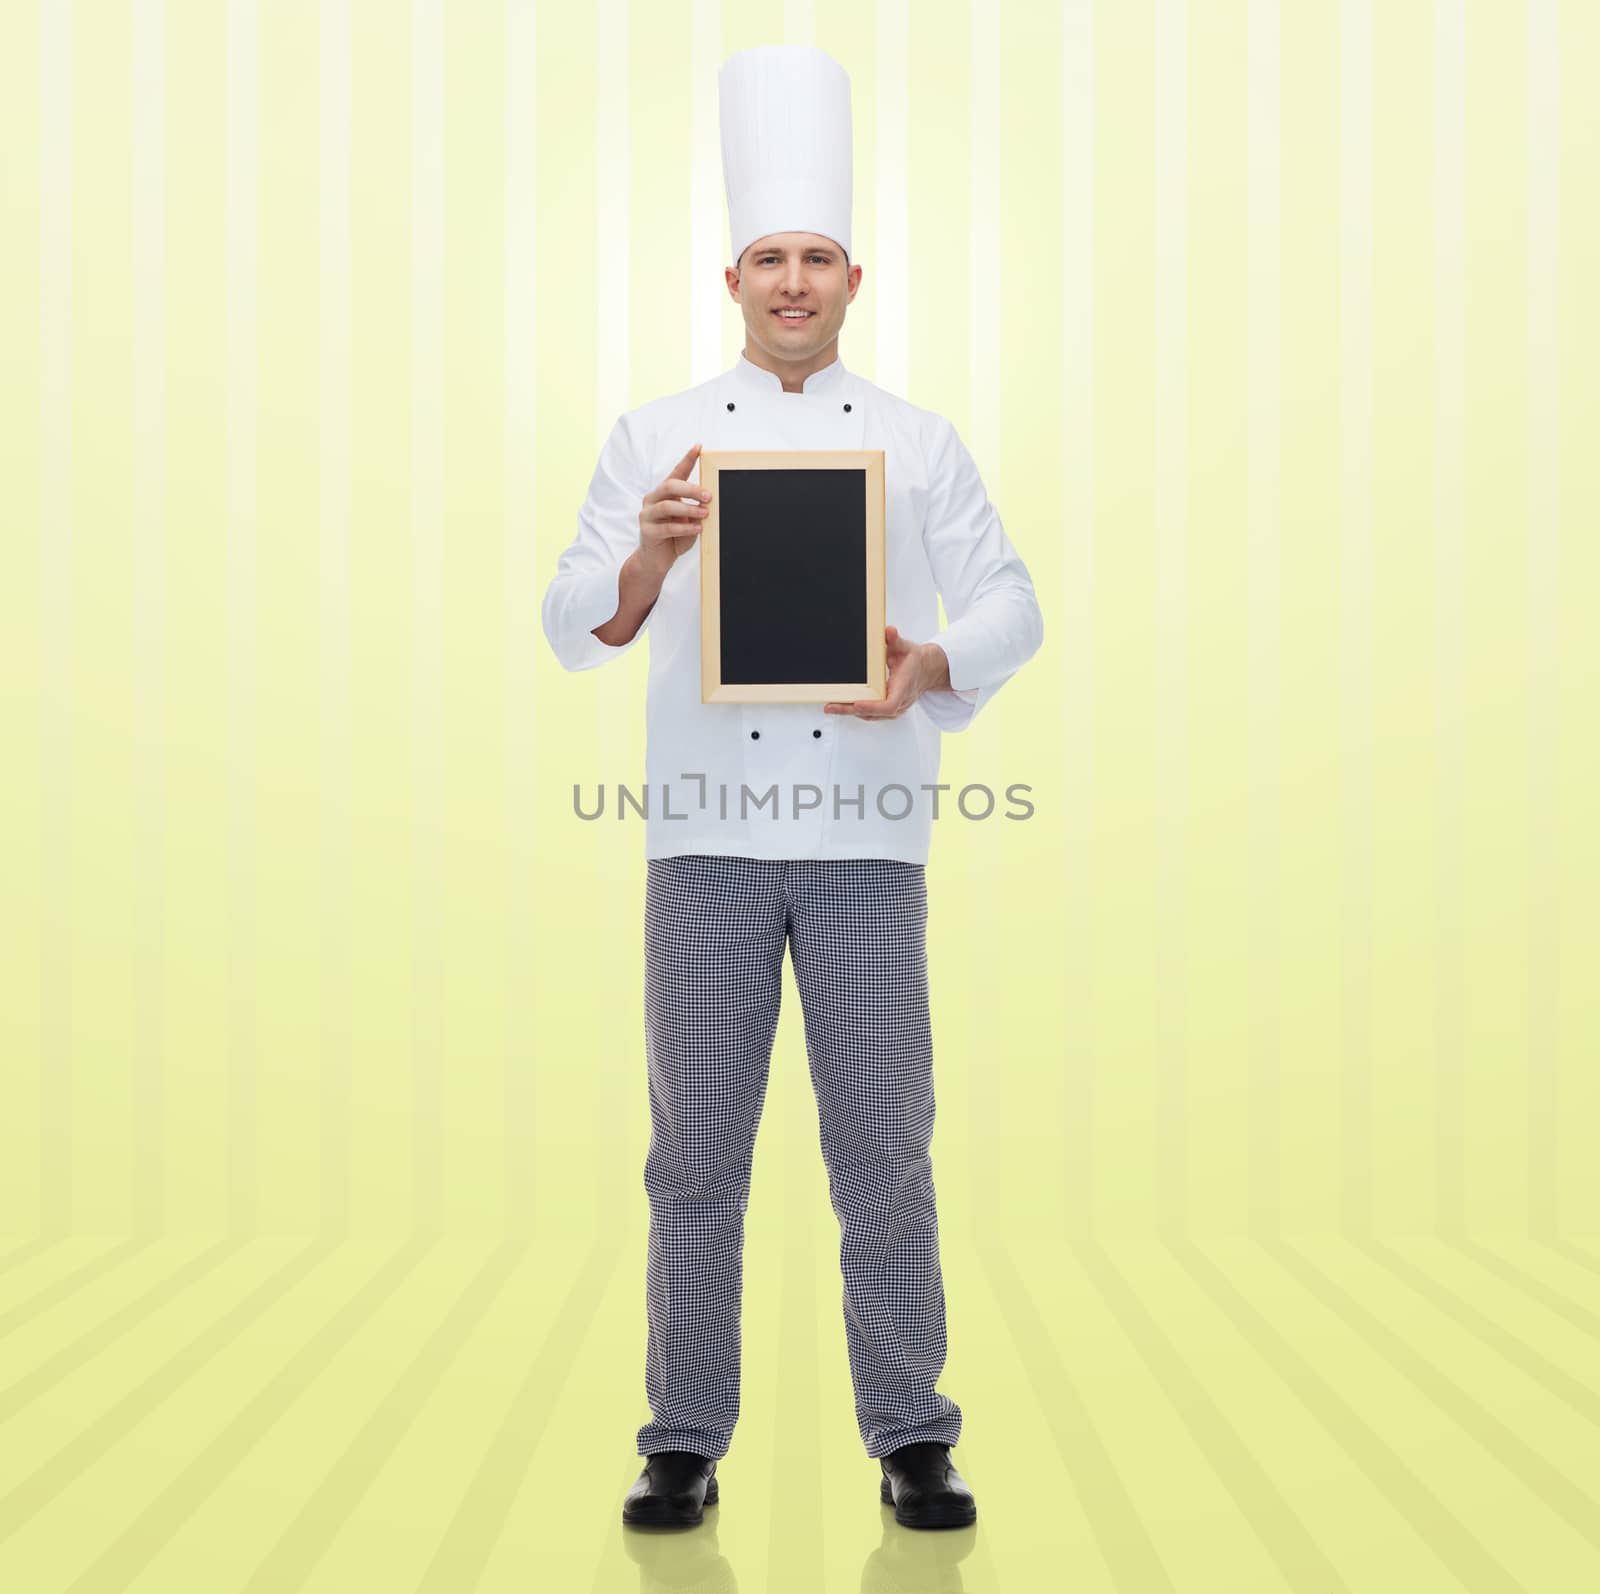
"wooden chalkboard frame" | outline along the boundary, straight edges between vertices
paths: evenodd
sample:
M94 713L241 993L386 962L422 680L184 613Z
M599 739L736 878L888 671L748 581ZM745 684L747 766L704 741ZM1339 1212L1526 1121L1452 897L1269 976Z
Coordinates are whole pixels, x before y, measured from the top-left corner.
M713 495L699 535L701 610L702 701L771 703L882 700L887 696L885 617L886 591L884 481L884 450L703 450L699 459L701 486ZM746 471L813 469L862 471L865 500L865 557L862 578L865 592L867 680L850 681L758 683L724 683L721 679L720 493L717 479L722 469Z

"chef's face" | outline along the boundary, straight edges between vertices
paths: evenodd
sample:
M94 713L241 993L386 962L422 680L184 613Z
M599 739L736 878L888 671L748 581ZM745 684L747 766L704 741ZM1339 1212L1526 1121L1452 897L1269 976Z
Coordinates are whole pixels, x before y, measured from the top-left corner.
M740 304L747 331L747 355L752 343L771 359L757 362L775 367L798 366L810 371L823 368L836 358L838 334L861 280L862 266L848 264L843 250L834 240L806 232L787 232L759 238L744 250L737 265L724 273L731 297ZM810 312L802 317L786 317L778 313L787 308Z

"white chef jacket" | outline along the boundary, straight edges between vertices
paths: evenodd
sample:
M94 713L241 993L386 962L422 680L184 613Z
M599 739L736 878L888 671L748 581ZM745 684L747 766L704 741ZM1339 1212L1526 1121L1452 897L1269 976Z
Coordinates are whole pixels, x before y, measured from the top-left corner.
M646 858L706 852L762 858L886 858L926 864L935 807L944 821L958 816L954 791L936 792L941 732L962 730L1042 643L1042 619L1030 577L989 500L973 460L952 424L850 372L839 359L805 379L802 393L785 393L780 378L741 355L732 370L680 393L659 398L618 417L604 446L579 514L577 535L561 555L542 604L543 631L566 670L591 669L622 656L648 632L645 788L626 780L633 800L643 806ZM824 713L821 703L702 703L699 541L673 563L655 604L632 639L614 647L591 634L618 611L620 567L639 544L641 501L698 440L704 449L880 449L884 450L886 620L911 642L937 641L947 654L952 689L926 692L898 718L875 720ZM936 594L943 599L948 623L939 630ZM631 802L622 823L640 821ZM619 823L608 800L606 822Z

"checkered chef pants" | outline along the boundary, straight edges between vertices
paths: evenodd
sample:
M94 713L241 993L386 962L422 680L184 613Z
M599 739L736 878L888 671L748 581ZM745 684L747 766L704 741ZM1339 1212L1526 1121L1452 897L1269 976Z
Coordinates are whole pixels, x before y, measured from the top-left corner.
M720 1459L728 1451L740 1404L743 1236L753 1152L779 1013L785 941L792 949L832 1203L840 1226L844 1321L858 1425L869 1457L917 1440L957 1443L962 1410L935 1387L946 1357L946 1320L930 1149L935 1113L925 942L927 904L924 866L887 859L768 860L726 855L681 855L647 860L645 997L651 1138L643 1176L649 1202L646 1387L653 1419L638 1430L638 1454L674 1449Z

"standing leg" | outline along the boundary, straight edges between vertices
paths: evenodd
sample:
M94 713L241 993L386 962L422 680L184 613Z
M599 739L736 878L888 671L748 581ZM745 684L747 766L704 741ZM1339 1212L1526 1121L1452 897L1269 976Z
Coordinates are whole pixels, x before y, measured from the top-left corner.
M924 867L895 860L817 859L790 861L787 874L791 943L832 1201L840 1227L844 1318L859 1428L869 1456L880 1457L912 1441L956 1444L963 1420L959 1405L935 1389L946 1357L946 1321L930 1150L935 1111L925 940L927 905Z
M653 1419L637 1431L638 1454L677 1449L716 1459L727 1453L739 1409L743 1237L754 1142L764 1098L780 1002L786 927L781 862L716 855L685 855L647 861L645 931L647 1067L652 1130L644 1177L650 1210L646 1289L647 1323L646 1388Z

